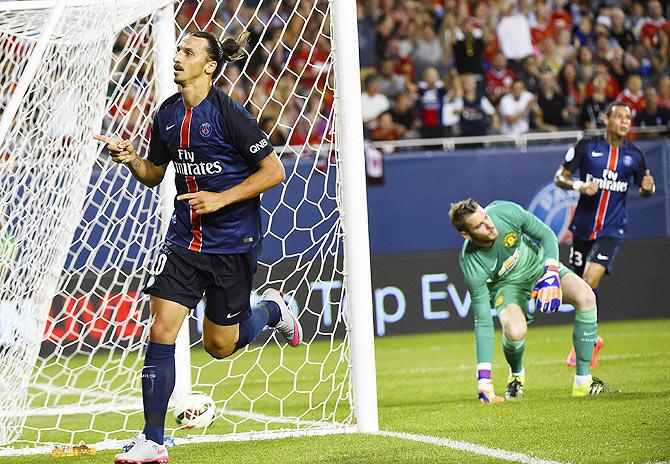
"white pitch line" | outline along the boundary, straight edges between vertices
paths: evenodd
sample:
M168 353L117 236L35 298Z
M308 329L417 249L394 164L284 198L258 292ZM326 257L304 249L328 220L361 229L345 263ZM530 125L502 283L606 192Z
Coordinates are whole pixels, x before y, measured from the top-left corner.
M446 366L426 368L418 368L390 371L377 371L377 375L391 375L396 376L400 375L417 374L437 372L467 371L475 369L475 363L471 364L462 364L451 366ZM651 353L611 355L600 355L598 359L606 361L652 357L661 356L670 354L669 352L649 352ZM524 363L527 366L565 365L565 361L555 360L547 360L545 361L536 361Z
M546 460L519 453L509 451L495 448L490 448L485 446L463 441L458 441L444 438L400 432L386 431L373 432L373 434L430 444L457 450L469 452L476 454L488 456L503 460L528 464L561 464L560 461L554 461Z

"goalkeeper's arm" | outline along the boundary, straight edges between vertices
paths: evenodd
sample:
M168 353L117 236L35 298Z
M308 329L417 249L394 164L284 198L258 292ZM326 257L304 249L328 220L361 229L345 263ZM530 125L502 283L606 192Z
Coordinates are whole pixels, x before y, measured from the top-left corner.
M128 140L117 139L101 135L94 135L94 139L107 143L106 147L109 151L112 159L114 162L126 165L137 180L148 187L153 187L159 184L163 179L167 168L167 164L157 166L152 162L146 159L141 158L136 152L132 141Z
M562 294L558 264L559 253L558 246L558 240L555 234L549 227L530 212L523 210L524 219L522 225L522 230L529 236L539 241L544 251L545 265L545 271L533 290L531 297L536 299L535 303L536 309L545 312L553 312L558 309L562 301Z

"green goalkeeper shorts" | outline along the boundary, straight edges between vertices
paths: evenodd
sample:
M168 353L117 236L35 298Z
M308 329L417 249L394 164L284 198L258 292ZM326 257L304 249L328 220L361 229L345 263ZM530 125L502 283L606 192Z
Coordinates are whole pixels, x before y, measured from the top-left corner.
M504 282L496 288L491 290L492 299L490 304L499 314L503 310L510 304L516 304L523 310L529 323L533 321L533 315L528 313L528 303L530 299L530 295L534 288L537 282L544 273L543 268L542 271L531 279L519 281ZM574 272L559 262L559 275L561 278L568 273Z

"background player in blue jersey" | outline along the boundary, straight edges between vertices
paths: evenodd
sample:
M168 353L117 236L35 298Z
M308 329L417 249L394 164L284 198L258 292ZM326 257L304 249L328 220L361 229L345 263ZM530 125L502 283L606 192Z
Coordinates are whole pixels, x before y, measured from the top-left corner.
M570 251L569 263L573 270L589 284L597 296L600 282L605 273L611 273L614 261L624 238L627 222L626 198L631 178L638 187L641 196L651 196L655 190L654 179L647 168L643 152L626 138L631 126L631 109L624 103L616 100L607 107L604 117L606 129L605 137L582 139L566 153L564 161L556 173L555 183L559 188L576 190L581 193L576 211L570 227L573 233L573 244ZM592 359L592 367L597 367L597 353L603 345L602 337L598 337ZM566 361L568 365L575 366L575 351L573 347ZM571 175L579 169L579 179L572 179Z
M302 328L276 289L266 289L258 306L250 308L250 297L261 237L260 202L258 195L285 180L284 168L267 137L259 128L254 118L239 104L212 85L224 63L244 57L245 33L237 39L228 38L220 43L211 33L195 32L180 41L174 61L174 81L181 86L180 92L164 100L154 118L148 159L139 158L131 141L99 136L94 137L106 143L114 161L126 165L137 180L150 187L158 185L163 179L168 163L173 161L176 173L175 179L178 195L174 202L175 209L163 247L154 264L153 274L144 292L151 294L151 309L154 316L142 374L145 426L130 450L115 457L115 463L167 462L168 456L163 441L165 416L175 379L175 343L179 329L188 313L205 294L207 299L203 328L204 349L216 359L225 358L253 341L266 325L273 327L294 347L302 341Z

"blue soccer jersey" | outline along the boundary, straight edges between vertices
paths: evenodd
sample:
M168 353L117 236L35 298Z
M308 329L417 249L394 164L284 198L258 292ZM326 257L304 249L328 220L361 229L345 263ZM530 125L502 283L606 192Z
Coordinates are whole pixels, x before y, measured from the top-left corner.
M178 194L201 191L220 192L239 184L258 170L258 163L274 150L265 133L260 130L255 119L240 105L223 92L212 87L206 99L194 108L186 108L179 93L172 96L163 103L154 118L152 129L148 159L157 166L173 161L176 173L175 181ZM260 198L256 198L232 204L212 213L201 215L194 213L186 200L174 202L175 210L165 240L192 251L215 254L246 253L261 241Z
M566 154L563 167L572 173L579 169L580 180L587 182L594 181L598 184L599 190L595 196L581 195L571 225L571 229L574 235L583 240L592 241L599 237L624 237L627 224L626 197L631 179L640 187L646 168L645 156L640 149L630 142L625 141L622 147L611 146L601 137L580 140L576 146L570 148Z

